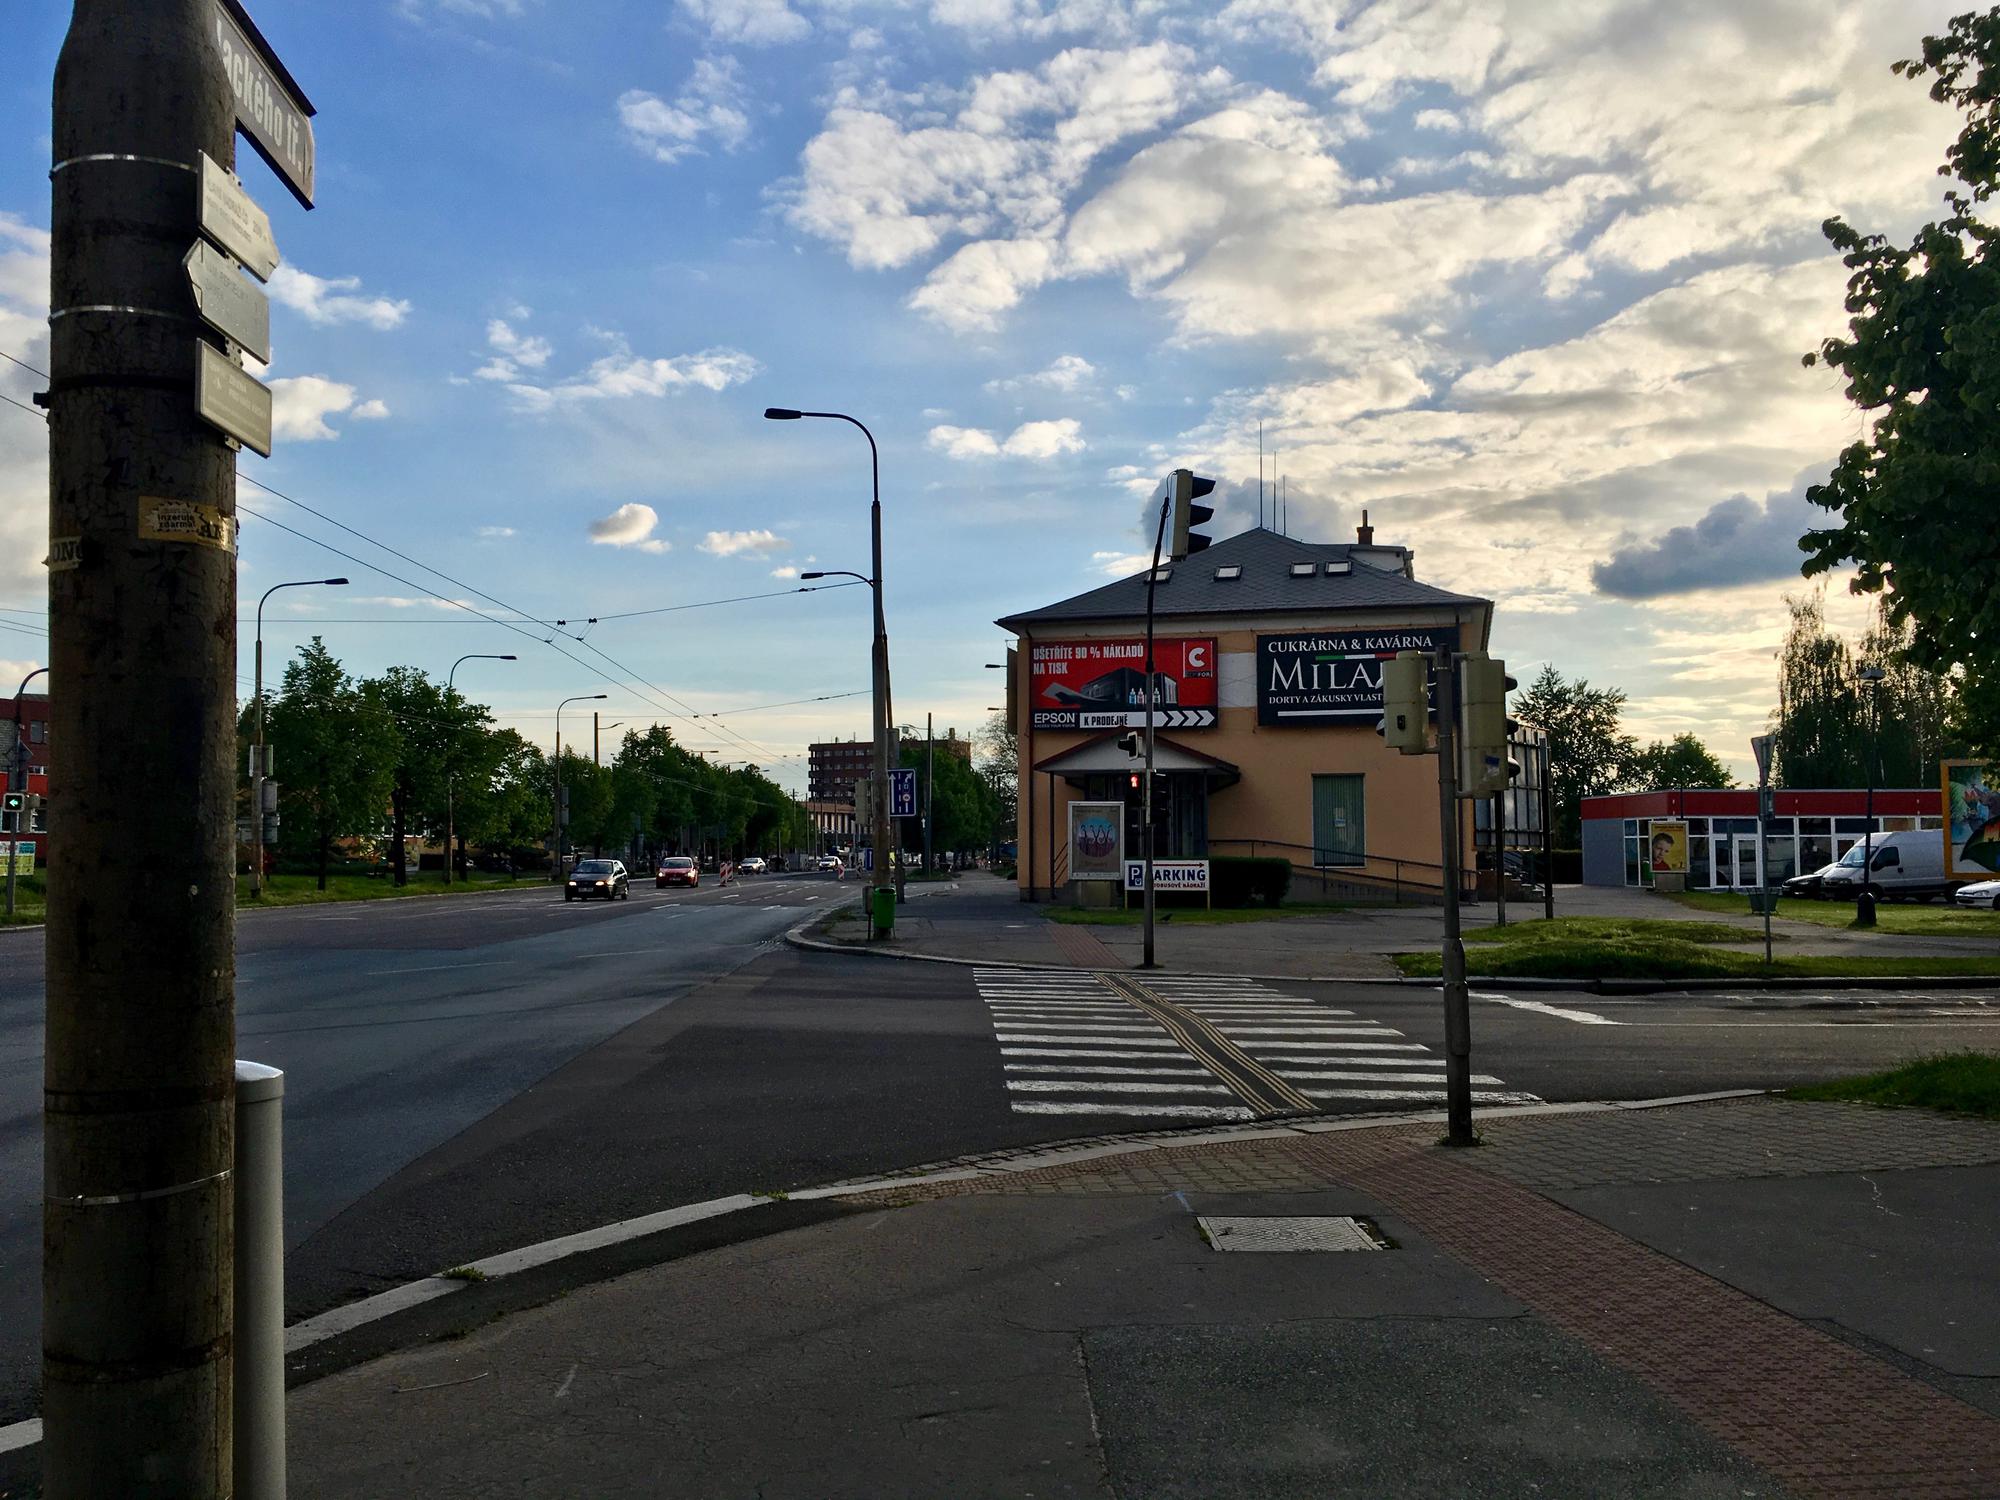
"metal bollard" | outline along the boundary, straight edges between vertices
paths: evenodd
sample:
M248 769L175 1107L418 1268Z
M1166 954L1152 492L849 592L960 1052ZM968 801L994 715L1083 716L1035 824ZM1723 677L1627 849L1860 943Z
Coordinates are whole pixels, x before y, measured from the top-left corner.
M240 1059L236 1062L234 1320L234 1494L237 1500L285 1500L286 1479L282 1145L283 1071Z

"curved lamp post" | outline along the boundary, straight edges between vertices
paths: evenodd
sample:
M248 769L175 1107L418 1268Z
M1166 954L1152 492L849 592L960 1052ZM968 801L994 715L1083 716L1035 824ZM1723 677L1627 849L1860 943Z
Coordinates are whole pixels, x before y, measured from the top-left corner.
M253 860L252 883L253 894L260 900L264 893L264 816L262 787L268 777L265 735L265 701L262 689L262 654L261 621L264 604L272 594L283 589L310 586L346 586L349 580L343 577L281 583L266 590L259 600L256 615L255 654L256 764L251 774L251 820L253 836Z
M873 596L874 630L873 696L874 732L876 746L874 783L875 810L873 840L877 855L874 885L891 885L889 786L891 702L888 648L882 587L883 569L878 447L867 426L849 414L770 407L763 412L766 419L784 421L814 418L845 421L859 429L868 440L871 454L871 558L872 578L862 580L870 583Z
M452 884L455 808L455 769L449 740L445 754L447 778L447 810L444 869L444 883L447 888ZM447 686L447 708L452 692L456 669L465 661L474 659L514 661L518 658L512 654L491 654L475 653L461 656L453 664L448 673Z

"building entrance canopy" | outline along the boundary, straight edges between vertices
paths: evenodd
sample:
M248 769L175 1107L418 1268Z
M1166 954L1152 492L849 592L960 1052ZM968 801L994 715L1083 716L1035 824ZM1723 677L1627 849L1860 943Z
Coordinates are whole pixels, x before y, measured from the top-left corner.
M1144 771L1144 758L1131 756L1118 744L1119 735L1106 734L1039 761L1033 767L1034 772L1057 776L1077 784L1092 775L1124 775ZM1231 785L1241 778L1237 765L1196 751L1166 737L1156 735L1154 765L1157 773L1203 773L1212 790Z

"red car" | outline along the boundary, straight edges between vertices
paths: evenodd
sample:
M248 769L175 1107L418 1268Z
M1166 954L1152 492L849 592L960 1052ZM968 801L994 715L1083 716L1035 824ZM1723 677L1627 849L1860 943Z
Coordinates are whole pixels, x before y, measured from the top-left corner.
M691 857L676 856L663 858L656 869L656 889L662 889L676 885L698 889L700 882L700 873L695 861Z

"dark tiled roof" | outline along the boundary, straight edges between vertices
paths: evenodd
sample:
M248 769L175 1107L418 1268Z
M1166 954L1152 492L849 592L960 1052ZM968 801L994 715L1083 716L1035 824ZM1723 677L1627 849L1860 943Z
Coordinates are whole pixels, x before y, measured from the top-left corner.
M1490 604L1488 600L1454 593L1407 578L1400 569L1400 549L1380 546L1363 550L1355 544L1314 544L1258 527L1226 539L1172 567L1172 578L1157 585L1155 607L1158 617L1427 608ZM1145 611L1146 574L1143 570L1131 576L1044 607L1008 616L996 622L1004 629L1015 630L1044 623L1140 617ZM1313 563L1312 576L1293 577L1294 565ZM1240 567L1240 577L1217 579L1218 568ZM1373 553L1381 568L1353 557L1356 552ZM1327 573L1328 563L1350 565L1345 573Z

